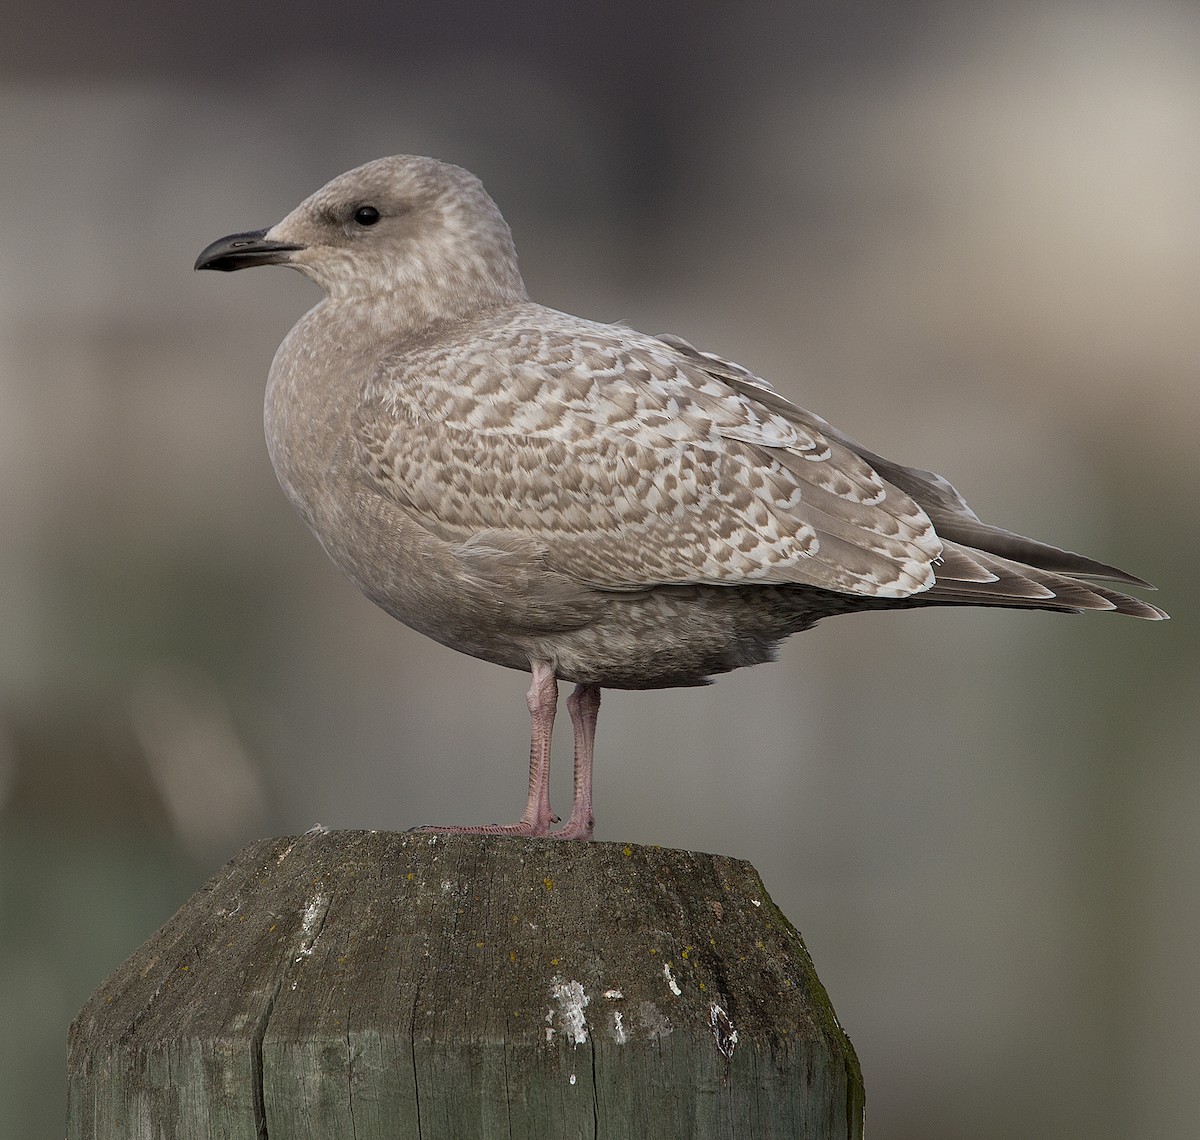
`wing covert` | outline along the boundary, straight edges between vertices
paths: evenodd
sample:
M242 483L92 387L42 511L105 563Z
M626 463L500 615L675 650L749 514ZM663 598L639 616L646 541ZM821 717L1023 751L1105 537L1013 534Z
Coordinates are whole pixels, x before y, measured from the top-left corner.
M366 386L355 419L363 468L371 482L445 540L464 543L480 531L511 531L540 543L547 566L598 588L630 589L662 584L800 583L869 596L901 597L929 587L941 545L925 512L851 450L826 434L744 369L737 385L703 367L673 344L618 326L597 325L531 306L539 320L511 316L487 328L472 327L459 342L393 352Z

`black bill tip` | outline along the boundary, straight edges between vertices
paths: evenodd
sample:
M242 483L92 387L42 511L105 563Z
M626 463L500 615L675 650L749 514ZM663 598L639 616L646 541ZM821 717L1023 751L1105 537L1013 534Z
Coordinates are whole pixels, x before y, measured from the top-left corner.
M252 266L287 263L290 253L303 249L303 245L270 240L266 238L267 229L263 229L230 235L214 241L201 252L194 265L195 270L207 269L229 272Z

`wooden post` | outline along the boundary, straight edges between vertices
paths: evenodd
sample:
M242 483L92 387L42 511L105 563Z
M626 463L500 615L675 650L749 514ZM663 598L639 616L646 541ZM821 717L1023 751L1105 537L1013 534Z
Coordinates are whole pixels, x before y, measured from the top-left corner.
M68 1140L163 1137L173 1140L466 1140L473 1137L618 1138L793 1137L846 1139L862 1136L863 1088L858 1063L797 932L772 903L751 865L725 857L648 847L487 837L314 831L302 836L251 843L100 987L70 1027Z

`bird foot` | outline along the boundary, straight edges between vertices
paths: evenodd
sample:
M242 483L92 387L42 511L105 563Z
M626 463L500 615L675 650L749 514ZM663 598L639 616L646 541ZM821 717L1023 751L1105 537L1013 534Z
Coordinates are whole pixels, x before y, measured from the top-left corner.
M548 834L549 823L542 825L522 821L517 823L505 825L496 824L478 825L422 825L408 829L413 832L427 832L447 834L470 834L503 835L522 837L540 837Z
M576 840L586 842L591 840L594 827L594 820L590 817L583 820L570 819L560 830L546 834L548 838L567 840Z
M507 825L492 824L484 825L424 825L411 828L409 832L425 832L445 834L476 834L586 841L591 839L594 825L592 819L583 822L571 820L557 832L549 831L550 822L557 823L559 819L555 818L541 826L523 821Z

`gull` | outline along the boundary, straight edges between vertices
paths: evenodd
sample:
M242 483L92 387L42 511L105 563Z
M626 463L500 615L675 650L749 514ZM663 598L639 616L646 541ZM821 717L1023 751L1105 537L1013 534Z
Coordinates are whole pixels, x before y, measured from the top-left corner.
M554 311L528 299L508 225L475 175L426 157L393 155L337 176L272 227L223 237L202 251L194 268L229 271L274 263L299 270L326 294L283 339L270 369L265 402L266 441L279 484L335 563L373 603L446 647L530 674L531 748L527 804L518 822L435 829L586 840L593 836L592 749L602 688L646 689L703 684L716 674L771 660L780 641L828 616L866 610L965 605L1167 617L1161 609L1097 581L1151 587L1122 570L982 522L946 478L883 458L784 397L755 373L671 335L651 335ZM550 746L560 678L575 685L566 703L574 731L574 793L570 817L557 832L549 794Z

